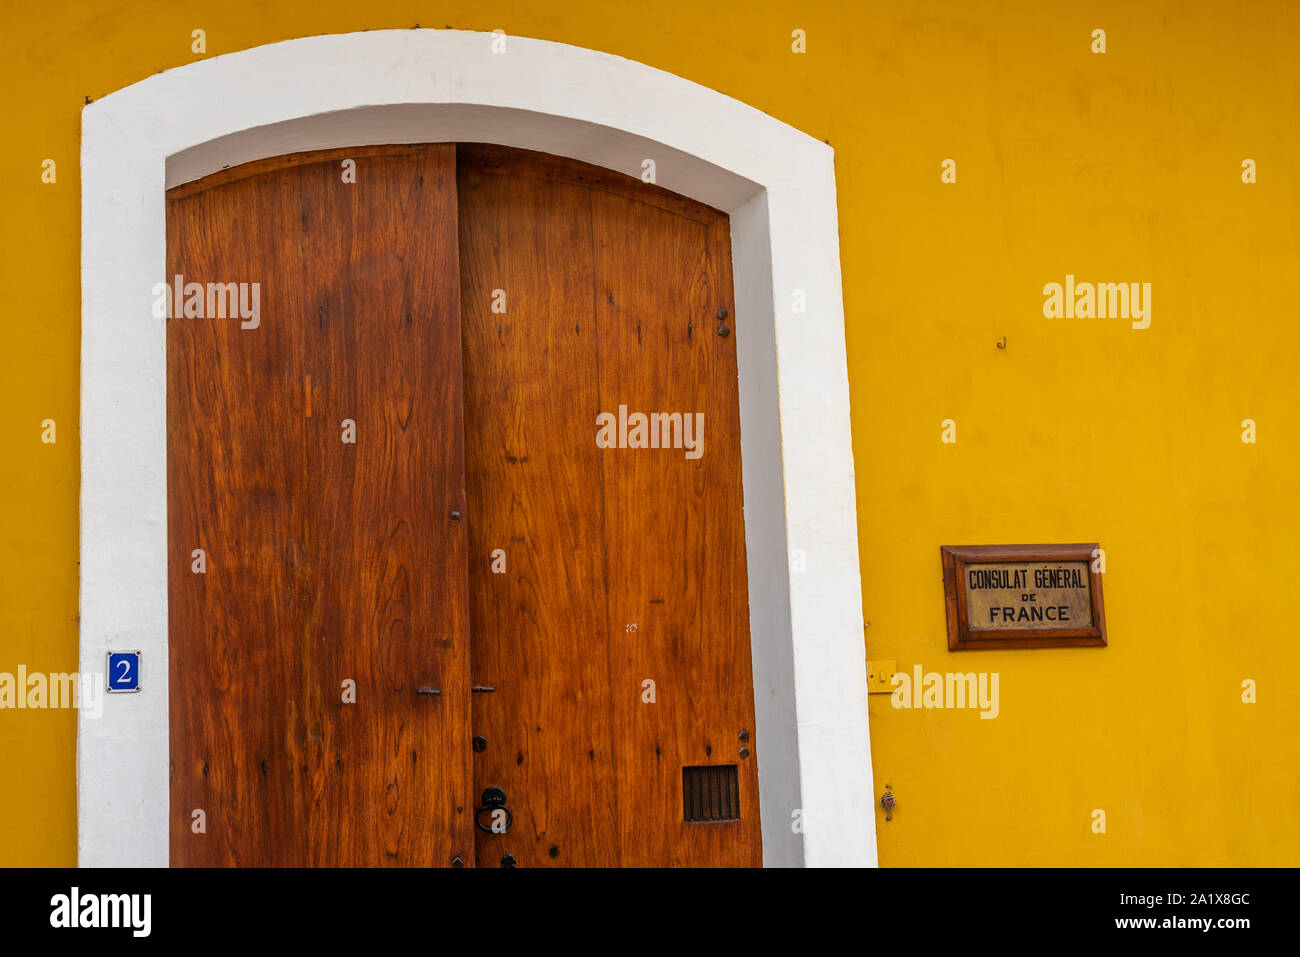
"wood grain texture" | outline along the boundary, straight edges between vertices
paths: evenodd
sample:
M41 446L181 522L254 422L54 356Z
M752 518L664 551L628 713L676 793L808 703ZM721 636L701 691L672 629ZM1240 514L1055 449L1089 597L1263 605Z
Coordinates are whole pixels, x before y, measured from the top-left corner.
M474 619L473 681L498 688L474 703L475 733L487 737L487 749L475 757L475 793L491 783L505 788L517 821L505 835L478 834L479 865L497 867L504 852L524 864L755 865L761 863L741 487L735 340L716 333L718 308L732 312L728 219L723 214L628 177L527 151L462 144L458 149L471 545L470 588ZM637 410L704 414L705 452L696 460L678 449L598 449L595 442L597 413ZM683 823L683 765L738 764L742 819L723 823ZM508 575L491 575L489 553L494 546L508 549ZM506 291L506 314L489 311L493 289ZM656 682L656 702L642 702L644 680Z
M346 151L357 160L357 183L343 184L337 160L289 162L244 176L218 175L206 189L189 188L169 198L169 271L200 281L262 282L261 325L250 331L229 320L172 320L168 337L172 795L173 864L445 865L471 856L468 750L468 615L463 524L448 517L464 507L459 310L454 148L433 146L403 151ZM209 574L190 574L190 548L208 548ZM194 806L207 809L208 834L191 833L189 815ZM342 681L356 680L357 704L342 703ZM356 444L342 442L344 418L356 422ZM416 696L421 686L440 687L440 696Z
M761 854L742 492L735 334L718 335L717 309L727 309L726 328L734 331L728 221L720 213L707 225L616 195L597 191L592 194L602 408L703 414L703 455L690 459L681 448L603 450L602 455L610 616L609 632L615 747L618 756L621 863L636 866L759 866ZM738 764L741 816L736 822L683 823L682 766ZM655 681L656 703L643 703L645 680Z
M242 330L238 320L183 318L179 308L167 324L169 615L172 863L199 865L288 865L307 861L304 798L310 779L304 764L307 731L293 674L308 597L299 577L308 560L306 534L305 422L295 412L301 379L302 328L299 323L265 321L258 330ZM290 220L295 188L285 180L274 179L236 195L205 195L169 209L168 278L180 273L189 280L264 282L263 314L293 309L293 291L270 280L278 262L289 259L296 232ZM232 231L254 222L259 234L249 242L231 242ZM207 552L207 574L192 572L194 548ZM207 834L191 832L193 810L206 813Z
M453 861L497 867L508 853L519 866L758 865L761 861L740 470L739 421L728 221L724 214L636 179L555 157L497 147L433 145L338 150L271 159L224 171L169 193L168 272L197 281L261 282L261 325L244 331L236 319L175 319L167 326L171 639L172 855L173 864L445 865ZM704 416L703 451L597 447L597 415L627 410ZM682 767L736 764L738 821L684 823ZM487 786L504 788L515 822L504 835L476 831L471 819ZM192 548L207 549L208 574L190 572ZM191 809L207 811L207 834L190 831ZM341 182L341 159L357 160L357 183ZM357 704L341 702L341 682L357 681ZM356 444L342 443L342 420L355 421ZM655 702L643 702L645 680L655 682Z
M477 834L479 866L498 866L507 852L521 865L609 866L618 863L605 634L607 630L600 461L590 428L598 409L589 189L580 186L481 169L471 158L461 157L459 179L470 550L473 682L496 690L473 695L473 733L485 739L486 749L474 756L475 801L491 784L504 788L516 821L504 834ZM504 552L505 573L492 573L492 551ZM504 312L492 312L494 289L505 292Z

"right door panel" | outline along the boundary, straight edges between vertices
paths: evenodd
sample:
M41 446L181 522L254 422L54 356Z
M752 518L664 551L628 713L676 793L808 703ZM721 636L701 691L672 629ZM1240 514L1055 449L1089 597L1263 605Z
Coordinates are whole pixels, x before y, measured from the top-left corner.
M493 815L485 811L476 846L479 865L759 865L761 854L741 482L738 400L728 221L726 215L634 179L543 154L481 146L460 146L458 155L473 684L486 689L474 696L475 798L491 785L504 789L514 822L503 834L491 831Z

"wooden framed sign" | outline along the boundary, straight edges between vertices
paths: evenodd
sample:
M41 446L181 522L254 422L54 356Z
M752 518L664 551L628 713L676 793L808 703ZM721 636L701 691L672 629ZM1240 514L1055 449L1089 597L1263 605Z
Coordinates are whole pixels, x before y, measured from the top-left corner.
M1107 645L1101 577L1093 564L1099 545L1093 544L950 546L941 547L946 604L949 650L1101 646Z

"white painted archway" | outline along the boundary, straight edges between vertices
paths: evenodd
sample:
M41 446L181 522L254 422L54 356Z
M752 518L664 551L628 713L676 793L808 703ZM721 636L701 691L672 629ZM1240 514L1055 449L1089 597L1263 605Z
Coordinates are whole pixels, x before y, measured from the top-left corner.
M832 149L746 105L676 76L617 57L552 42L511 37L494 53L492 33L396 30L298 39L208 59L151 77L84 107L82 118L81 670L97 674L109 649L142 648L142 694L107 696L101 718L79 715L78 760L79 857L81 865L167 865L169 848L165 324L151 314L152 288L165 274L165 188L248 160L308 149L401 142L476 141L547 151L639 176L644 158L655 159L658 184L729 212L732 223L745 511L764 861L770 865L874 865L875 847L860 585ZM796 289L806 297L807 312L793 312Z

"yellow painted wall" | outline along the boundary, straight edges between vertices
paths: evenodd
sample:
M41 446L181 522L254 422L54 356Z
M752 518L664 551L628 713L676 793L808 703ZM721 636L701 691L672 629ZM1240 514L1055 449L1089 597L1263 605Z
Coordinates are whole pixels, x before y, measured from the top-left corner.
M0 1L0 81L6 93L6 135L0 145L0 287L4 293L0 391L0 671L77 669L79 113L83 101L192 60L190 30L207 30L208 56L309 34L401 27L495 29L609 51L682 75L754 105L836 147L868 655L939 671L998 671L1000 717L981 721L973 711L894 711L886 694L870 697L876 789L892 783L900 805L891 823L877 810L882 864L1300 864L1296 615L1298 518L1300 218L1300 7L1280 0L1255 4L1152 2L667 2L631 5L575 0L425 2L155 2L124 0L30 3ZM941 544L1094 541L1104 544L1110 648L947 654L938 549ZM0 711L0 865L75 863L75 716L70 712ZM1044 319L1041 288L1069 272L1083 280L1152 282L1152 327L1137 332L1120 320ZM1257 420L1259 443L1242 444L1240 421ZM1242 679L1258 681L1258 704L1240 702ZM41 160L58 161L57 184L40 183ZM1241 184L1240 162L1257 160L1258 184ZM956 159L958 183L940 184L942 159ZM39 441L43 418L57 419L57 444ZM940 443L942 419L957 420L957 444ZM1090 53L1092 29L1107 30L1107 53ZM790 52L793 29L807 30L808 53ZM1107 834L1089 830L1096 808L1107 811Z

